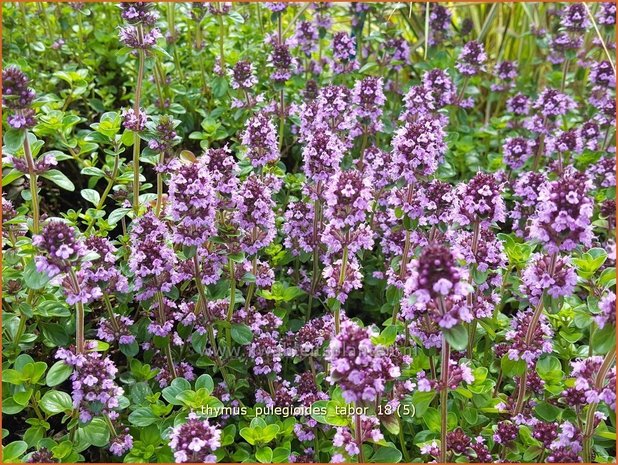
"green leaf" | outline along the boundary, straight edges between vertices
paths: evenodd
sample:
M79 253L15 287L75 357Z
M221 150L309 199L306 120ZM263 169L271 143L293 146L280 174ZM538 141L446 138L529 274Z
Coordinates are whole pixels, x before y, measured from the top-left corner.
M73 183L60 171L56 169L52 169L40 175L42 177L51 181L59 187L65 190L70 191L74 191L75 187Z
M202 374L204 375L199 376L195 383L195 388L196 390L201 389L206 389L210 394L214 389L214 382L211 376L207 374Z
M24 282L26 288L36 290L43 289L50 280L49 276L45 273L37 271L35 262L31 259L26 265L23 272Z
M110 431L105 421L101 418L95 418L89 423L83 427L78 428L78 438L85 441L90 444L97 447L104 447L109 443Z
M592 277L594 273L604 264L607 258L607 253L604 249L598 248L593 248L580 256L572 259L573 262L577 268L580 275L586 279Z
M141 427L145 427L153 424L160 420L152 411L150 408L145 407L139 408L131 413L129 416L130 423L136 426Z
M441 426L440 414L438 410L433 407L429 407L426 411L422 418L424 422L430 430L436 432L440 432Z
M60 384L70 377L73 371L73 368L65 363L63 360L58 361L51 367L46 376L46 384L51 387L56 386Z
M48 300L40 303L33 308L34 315L36 315L47 318L62 317L69 317L71 313L66 303L54 300Z
M19 458L25 453L28 447L27 443L24 441L14 441L3 447L2 452L2 458L4 463L16 463L20 462Z
M2 180L2 187L4 187L10 184L14 181L22 177L23 173L19 171L13 169L5 175L3 175Z
M51 415L53 415L64 412L68 413L73 409L72 400L70 395L64 392L52 390L45 393L45 394L41 399L39 404L42 410Z
M231 19L234 23L239 24L243 24L244 22L244 18L241 14L236 11L230 11L227 15L227 17Z
M263 446L265 447L258 448L258 449L255 454L257 460L261 463L271 463L273 456L273 452L271 448L267 446Z
M444 333L446 340L451 346L454 350L462 350L467 347L468 339L468 330L461 324L444 331Z
M260 441L264 443L267 443L271 441L276 437L280 430L279 426L275 424L271 424L263 428L260 437Z
M290 449L282 447L278 447L273 451L272 462L275 463L288 463L290 454Z
M217 98L221 98L227 94L228 88L228 82L226 77L222 76L216 76L212 81L212 85L213 95Z
M10 128L4 132L3 141L7 151L13 154L21 147L25 139L26 131L25 129L18 129Z
M429 406L436 395L436 391L425 391L427 392L419 391L415 391L412 397L412 404L415 408L415 417L423 417Z
M613 351L616 345L616 327L610 324L606 324L602 329L598 329L594 331L591 339L591 343L594 353L603 355L611 351Z
M327 409L325 417L325 423L334 426L346 426L350 423L346 414L339 412L344 412L340 409L345 406L339 402L335 401L327 401Z
M501 360L501 367L505 375L509 377L520 376L523 374L526 369L526 362L522 360L515 361L510 359L508 355L504 355Z
M173 405L183 405L183 403L177 399L178 395L183 392L191 389L191 384L186 379L182 378L177 378L172 381L171 385L167 387L162 390L162 395L165 400L169 403Z
M251 330L247 325L234 323L231 327L231 336L234 341L241 345L247 345L251 343L253 339L253 334Z
M393 447L386 447L380 446L375 454L374 453L369 462L374 463L397 463L401 461L402 457L402 453L397 449Z
M83 198L94 205L95 207L99 205L100 199L100 195L96 190L92 189L83 189L80 193Z
M12 369L7 369L2 371L2 382L6 382L10 384L21 385L25 380L23 374L19 371Z
M241 429L239 433L241 437L243 437L249 444L254 445L257 443L258 439L255 428L247 427Z
M562 410L552 405L547 402L541 402L536 405L534 409L536 414L541 418L546 421L551 422L555 421L559 416Z
M117 223L128 214L131 210L130 208L120 208L113 210L110 214L107 221L111 225L113 225Z

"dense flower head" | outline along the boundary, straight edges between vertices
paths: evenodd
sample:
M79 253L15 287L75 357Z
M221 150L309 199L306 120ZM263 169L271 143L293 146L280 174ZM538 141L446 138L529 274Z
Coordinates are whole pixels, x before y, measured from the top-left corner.
M444 41L449 35L451 27L451 22L452 12L445 6L439 3L428 3L430 9L429 14L430 25L429 36L429 44L433 46L437 45Z
M263 247L267 246L273 239L275 235L275 216L273 211L274 203L272 199L272 191L267 182L252 173L240 186L235 195L237 210L235 214L235 219L237 223L245 232L243 239L243 247L248 254L253 254Z
M551 40L550 46L551 48L551 52L547 60L554 64L559 64L564 63L568 54L578 50L583 46L583 38L579 36L574 36L566 32L562 32L554 36Z
M583 140L578 129L572 129L564 131L560 131L554 136L546 138L546 154L559 153L572 153L576 154L581 152L583 149Z
M250 89L256 85L258 81L256 76L254 74L254 69L253 64L249 62L244 60L239 60L234 66L232 70L232 87L235 89L239 89L246 90Z
M609 291L600 299L599 304L600 313L594 317L596 324L601 328L605 327L605 325L611 325L615 326L616 322L616 297L615 293Z
M133 448L133 437L128 432L128 427L125 432L116 435L111 441L109 449L112 454L118 457L123 455L127 452Z
M604 2L600 4L596 16L598 23L607 26L613 26L616 22L616 4L613 2Z
M265 112L257 112L248 122L246 128L242 136L242 143L247 149L247 155L254 167L264 166L275 161L279 158L279 151L276 130L271 118Z
M141 132L145 129L148 117L144 110L140 108L136 114L133 108L122 109L123 125L126 129L137 132Z
M491 229L480 230L476 243L474 243L474 233L470 231L459 230L453 234L452 244L456 256L460 256L469 264L475 264L477 270L483 273L488 272L493 272L502 269L506 266L507 260L502 244Z
M502 92L514 86L515 82L514 82L518 75L517 62L511 61L503 61L496 64L495 69L495 74L501 82L492 85L491 89L498 92Z
M367 328L362 328L350 320L346 320L341 323L341 331L331 340L326 359L331 365L331 369L328 379L331 384L336 384L342 388L344 397L348 402L361 401L374 401L385 392L386 383L400 376L400 367L394 364L389 353L376 345L371 341L372 332Z
M565 94L553 88L545 88L533 104L533 109L539 111L542 116L546 118L561 116L566 114L576 108L576 105L573 99Z
M308 56L317 48L319 37L318 31L316 26L313 22L307 21L298 21L293 39L295 46L300 48L301 51Z
M274 13L278 13L282 12L286 10L288 6L288 3L284 2L265 2L264 5L270 10Z
M582 450L582 435L580 430L568 421L564 421L560 427L561 430L557 437L550 446L550 452L546 460L549 463L577 463L583 461L580 454Z
M474 317L466 304L466 297L470 292L470 285L466 282L467 276L464 270L455 264L455 258L449 249L444 245L436 243L432 243L424 247L419 258L411 261L410 266L413 270L404 287L404 297L401 302L402 313L406 319L411 320L426 314L442 328L450 328L461 322L469 322Z
M221 194L231 194L238 184L238 180L237 176L239 169L234 157L227 145L219 148L209 148L204 154L202 158L212 180L214 188Z
M417 379L418 391L423 392L428 392L434 390L440 391L446 389L455 390L463 382L471 385L474 381L474 376L471 369L467 363L463 363L450 359L448 369L448 377L445 383L441 380L427 378L425 371L421 370L417 375ZM440 345L435 346L440 348Z
M352 94L352 101L356 106L356 112L358 117L372 120L375 126L382 114L382 108L386 101L383 91L383 78L367 77L363 79L356 81ZM380 130L382 125L378 125L375 130Z
M133 49L139 49L148 50L155 46L159 38L163 37L159 29L155 27L141 33L136 26L129 25L119 29L119 40L126 46Z
M116 342L119 344L126 345L131 344L136 341L136 337L131 333L130 329L134 325L134 321L130 318L122 315L115 314L113 319L101 318L97 331L97 336L98 338L107 342Z
M285 222L283 226L283 231L285 236L284 243L294 256L299 255L301 251L310 253L316 245L314 238L314 205L312 202L294 201L289 203L288 207L285 214Z
M25 461L28 463L56 463L60 461L54 458L52 452L46 448L42 447L33 452L31 456Z
M535 439L542 443L545 448L549 448L553 441L557 438L558 434L558 424L551 422L538 421L534 424L533 428L532 435Z
M387 40L386 45L389 52L388 57L391 61L401 62L405 65L410 63L410 47L408 42L405 38L399 37L392 37ZM400 64L393 64L393 69L401 69L402 65Z
M547 175L541 172L526 171L519 176L514 182L512 186L514 195L517 197L509 216L514 220L513 225L514 232L519 236L527 236L528 230L529 216L535 211L539 196L540 191L547 181Z
M285 43L273 43L273 50L270 56L270 62L275 69L271 75L271 79L280 83L287 81L291 76L291 72L294 62L289 50L289 46Z
M517 438L519 431L519 426L516 424L509 421L502 421L498 423L493 436L494 441L498 444L507 444L511 442Z
M302 151L303 161L303 170L307 178L314 182L327 181L331 179L339 169L340 164L346 149L344 144L338 136L328 131L319 131L309 135L305 146Z
M167 226L150 211L134 222L130 235L131 239L131 252L128 263L130 269L135 275L135 288L137 292L136 299L143 300L150 298L157 292L168 292L174 283L175 277L174 267L177 261L177 257L169 243L171 236Z
M155 151L165 153L169 152L173 146L180 141L175 129L176 124L172 118L166 115L164 115L158 118L153 135L154 136L149 142L148 147Z
M338 32L334 34L333 39L332 45L333 51L333 56L336 60L344 62L348 62L354 60L356 53L356 39L345 32Z
M602 61L594 63L590 71L589 78L590 81L593 85L605 87L615 88L616 82L616 77L610 62L606 60L602 60Z
M50 154L45 154L32 161L33 163L32 172L38 175L40 175L50 170L52 167L57 165L57 161L54 155ZM24 158L20 158L8 155L7 158L13 163L13 167L17 170L25 174L30 174L30 169L27 162Z
M35 91L29 87L30 80L22 70L16 66L9 66L2 71L2 92L3 104L8 108L16 110L28 108L32 103L35 97Z
M358 167L366 173L367 176L371 177L374 190L377 191L384 188L391 183L394 179L392 152L382 150L375 146L371 146L366 148L362 155L362 164L359 160Z
M7 117L8 125L15 129L28 129L36 125L34 110L30 107L36 95L34 90L29 87L29 79L21 69L16 66L9 66L3 70L2 77L2 102L4 106L15 111Z
M487 55L482 44L473 40L465 44L460 53L456 67L463 76L472 76L484 71L484 66L487 60Z
M424 206L425 211L423 215L420 219L421 224L437 225L441 222L446 224L449 220L454 198L453 186L437 179L435 179L423 185L423 189L426 202Z
M86 252L81 240L77 237L77 233L75 229L64 222L59 220L51 220L44 227L41 234L33 236L33 244L43 253L35 258L37 270L46 273L51 277L67 272L73 267L79 264L80 258L84 256Z
M479 172L467 183L460 183L456 188L457 199L454 210L454 220L461 225L465 225L477 223L486 228L492 223L505 221L506 207L502 196L503 188L503 184L499 173L489 173Z
M529 97L523 94L519 93L512 97L507 100L507 110L517 116L523 116L528 114L530 110L530 101Z
M560 22L562 26L572 31L584 31L591 25L585 7L582 3L573 3L568 5L562 13L562 17Z
M505 338L509 343L507 357L512 360L523 360L527 362L528 366L534 366L534 364L542 354L552 352L552 342L553 332L549 324L545 315L541 314L540 318L533 331L530 338L527 337L529 329L533 316L533 311L529 309L527 310L518 312L511 321L511 329L506 333Z
M571 376L575 378L574 389L584 394L587 404L603 402L607 404L612 410L615 409L616 398L615 367L608 371L604 379L598 380L603 363L603 356L592 356L584 359L571 362L572 369Z
M452 80L445 70L437 68L428 71L423 74L422 82L422 86L431 96L438 108L440 108L451 104L455 101L457 92Z
M554 298L565 297L572 294L577 283L577 276L571 264L569 257L555 256L556 257L540 254L534 254L530 260L522 275L522 284L520 288L521 292L528 297L531 303L536 304L544 293Z
M106 238L95 236L90 236L84 242L85 249L97 254L98 258L90 261L78 271L77 275L81 283L82 288L87 291L96 287L107 293L127 293L129 289L127 278L121 272L116 264L117 260L116 254L117 250L115 246ZM96 294L91 291L90 295Z
M148 25L153 25L158 18L158 14L152 8L156 5L151 2L124 2L120 3L121 15L124 20L131 24L135 24L142 23Z
M247 347L247 354L253 362L253 373L256 375L267 375L273 373L280 373L282 369L282 362L285 350L278 332L273 327L272 329L267 327L263 328L258 326L260 322L253 322L252 327L254 334L252 342ZM281 321L277 320L277 327L281 325Z
M410 183L416 183L419 176L428 176L434 173L437 169L446 152L447 148L444 140L446 136L443 123L440 119L420 114L416 120L409 120L397 130L393 139L393 159L403 179Z
M581 125L579 129L579 135L585 148L591 150L597 150L599 146L599 140L601 136L601 132L598 124L594 121L587 121Z
M532 154L532 150L533 146L530 140L520 137L514 137L512 138L507 138L503 145L503 157L505 164L514 170L521 169Z
M351 128L354 124L356 119L351 109L351 92L347 87L339 85L329 85L321 88L317 101L317 108L318 112L315 116L320 125L319 130L325 126L333 132L345 131Z
M232 6L232 2L210 2L208 5L208 12L213 15L217 16L224 15L228 14L231 10Z
M334 321L332 315L328 314L321 317L311 319L300 328L294 335L294 344L297 349L295 355L303 357L312 355L313 352L321 348L327 340L329 341L334 332Z
M208 420L202 420L194 413L190 413L186 422L173 428L170 434L170 446L174 454L174 458L177 463L216 463L216 456L212 453L221 446L221 430L209 423Z
M338 448L341 448L351 457L358 455L360 451L359 447L362 447L362 443L368 441L377 442L383 439L384 437L380 430L380 421L377 417L361 415L356 426L361 429L354 436L348 427L337 427L335 435L333 438L333 445ZM360 443L357 442L357 438Z
M115 378L118 371L112 360L99 352L91 351L81 354L75 353L70 349L61 349L56 352L56 358L64 361L67 365L72 366L74 370L71 376L72 386L72 398L74 408L79 411L80 421L86 423L96 416L103 415L115 420L118 416L117 410L120 405L119 401L124 392L115 382ZM87 350L93 349L92 344L88 344Z
M169 190L168 213L174 221L172 238L174 242L189 246L202 244L216 232L215 225L216 202L214 186L206 164L202 158L196 162L183 163L179 161L172 162L171 176L169 183Z
M347 261L344 269L342 271L343 265L343 259L334 259L332 255L327 263L322 272L322 276L324 279L324 291L329 298L334 298L343 304L351 291L362 287L362 274L360 271L360 265L356 256L352 255Z
M334 227L341 228L348 226L352 227L364 221L370 209L370 203L372 199L370 181L362 175L362 173L356 170L346 170L335 173L325 193L326 206L324 214L329 223Z
M569 251L581 244L590 246L592 238L591 218L593 211L592 199L587 195L592 185L583 172L569 171L563 175L560 179L546 183L540 188L536 211L531 220L530 231L530 237L541 242L548 252Z

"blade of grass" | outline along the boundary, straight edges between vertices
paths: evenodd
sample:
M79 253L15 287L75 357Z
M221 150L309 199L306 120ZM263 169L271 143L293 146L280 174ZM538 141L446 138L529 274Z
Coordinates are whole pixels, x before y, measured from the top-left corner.
M430 3L428 2L426 3L425 22L424 33L425 37L424 38L424 59L428 58L427 57L428 50L429 32L429 25L430 7Z
M592 23L599 39L601 42L604 50L607 56L609 62L613 70L615 76L616 73L616 68L611 56L608 50L605 42L599 29L595 19L589 7L585 2L583 4Z
M491 8L486 18L480 33L478 37L478 42L482 42L486 34L489 32L491 23L493 22L498 11L498 7L502 4L494 3Z

